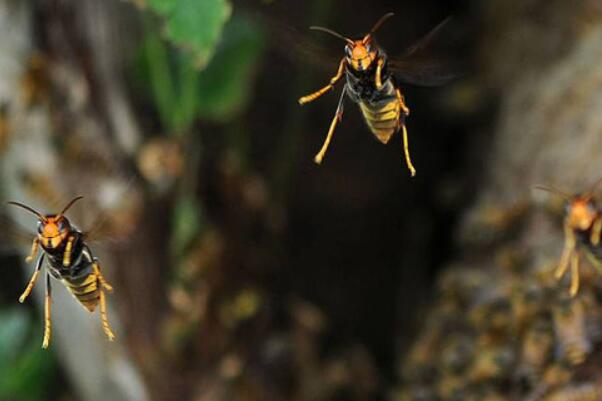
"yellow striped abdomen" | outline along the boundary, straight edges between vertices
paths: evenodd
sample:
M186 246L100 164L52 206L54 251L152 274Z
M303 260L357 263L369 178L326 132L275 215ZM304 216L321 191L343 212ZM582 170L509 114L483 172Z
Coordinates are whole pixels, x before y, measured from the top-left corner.
M73 279L71 278L63 278L62 280L71 294L89 311L93 313L100 300L100 291L96 274L92 273L85 276Z
M364 118L370 130L381 143L386 144L390 139L399 129L400 125L401 109L400 104L396 98L392 98L387 103L380 102L376 105L372 105L363 101L359 103Z

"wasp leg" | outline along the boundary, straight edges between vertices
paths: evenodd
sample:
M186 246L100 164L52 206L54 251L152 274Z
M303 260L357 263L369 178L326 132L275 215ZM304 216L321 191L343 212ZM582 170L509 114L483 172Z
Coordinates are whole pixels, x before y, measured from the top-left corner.
M375 86L377 90L381 90L383 86L382 81L382 69L384 65L384 60L382 57L378 59L376 72L375 81Z
M555 277L558 281L563 277L567 270L568 269L571 256L575 250L576 240L571 228L565 225L565 243L562 255L558 266L555 272Z
M35 237L32 243L32 245L30 255L25 258L26 262L29 263L36 257L39 249L39 238Z
M416 170L413 165L411 159L409 149L408 137L407 130L405 124L405 122L400 115L399 120L399 127L402 131L403 144L406 163L412 177L416 175ZM405 104L404 99L399 89L396 89L397 98L400 105L401 109L404 114L404 118L409 115L409 110Z
M102 274L100 268L99 264L95 261L93 263L93 269L96 276L97 276L100 283L102 287L106 289L109 293L113 291L113 287L108 283Z
M46 277L46 284L45 307L45 322L44 335L42 347L43 349L47 349L49 347L52 327L51 326L51 303L52 299L51 298L52 292L50 278L50 276L47 272Z
M107 309L106 304L105 293L103 289L99 287L100 305L100 314L103 330L110 341L115 341L115 336L110 326L107 315ZM101 284L102 286L102 281Z
M570 296L574 298L577 294L579 289L579 284L580 279L579 274L579 255L576 251L571 258L571 277Z
M335 115L331 124L326 138L320 150L314 159L315 163L321 164L323 158L331 141L334 131L338 122L342 120L343 113L344 109L344 100L346 93L347 87L345 86L341 94Z
M67 243L65 247L65 251L63 257L63 266L67 267L70 266L71 262L71 256L73 244L75 237L73 236L69 236Z
M306 96L300 98L298 102L301 105L314 101L328 91L332 89L337 82L342 78L345 66L345 59L342 59L339 65L338 71L334 77L330 80L329 84L317 91L313 93Z
M23 303L30 294L37 280L43 263L44 257L44 253L38 260L33 275L32 275L28 284L26 288L22 294L19 298L19 303Z
M405 99L400 90L398 89L396 89L396 93L401 109L406 117L410 115L410 110L405 103Z

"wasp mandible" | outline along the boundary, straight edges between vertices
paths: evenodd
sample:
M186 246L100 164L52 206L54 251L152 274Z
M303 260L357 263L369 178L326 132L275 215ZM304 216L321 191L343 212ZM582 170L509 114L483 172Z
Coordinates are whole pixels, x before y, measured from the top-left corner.
M59 214L48 214L44 215L24 204L12 201L7 204L20 207L34 214L38 219L37 236L34 238L30 255L25 259L30 264L38 254L40 246L43 252L37 259L35 269L24 292L19 299L22 304L31 292L36 283L46 257L48 258L46 277L45 310L45 324L42 348L49 348L51 333L51 276L63 283L71 294L90 312L94 312L98 304L100 304L100 316L103 329L109 340L113 341L115 337L108 322L105 295L105 290L111 292L112 288L107 282L101 272L98 259L94 257L89 247L85 241L85 234L72 225L64 215L71 206L83 197L78 195L68 203Z
M570 267L571 273L570 295L574 297L578 293L580 282L579 268L580 258L578 247L584 250L587 257L599 271L602 267L602 246L601 242L602 230L602 212L593 197L595 189L601 184L602 180L598 180L587 193L576 195L569 195L557 189L539 186L535 188L555 193L563 197L566 201L564 220L563 226L565 238L564 248L554 276L559 280L565 275Z
M327 28L314 26L309 29L326 32L347 42L345 49L345 55L341 60L336 74L327 85L317 91L299 99L301 105L314 101L333 88L344 76L346 81L339 99L337 109L322 147L314 159L317 164L321 163L332 138L335 128L342 119L345 95L349 96L353 102L357 103L370 130L381 143L386 144L395 133L402 131L405 160L412 177L416 174L410 155L405 119L410 113L393 72L401 79L416 84L433 85L427 71L420 72L413 77L409 75L413 67L407 60L389 61L385 51L375 43L373 36L383 23L395 14L389 13L382 17L362 39L353 40ZM406 57L419 49L447 22L449 18L441 23L420 41L406 52Z

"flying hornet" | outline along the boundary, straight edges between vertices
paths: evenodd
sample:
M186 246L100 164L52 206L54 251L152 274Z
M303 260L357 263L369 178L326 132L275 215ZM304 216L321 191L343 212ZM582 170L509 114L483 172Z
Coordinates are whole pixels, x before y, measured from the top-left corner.
M582 249L591 263L597 270L602 271L602 246L601 242L602 230L602 212L593 197L595 189L601 184L602 180L598 180L589 191L583 194L571 195L565 193L554 188L540 187L535 188L558 194L566 200L563 229L565 237L564 248L555 275L556 279L560 280L567 272L570 266L571 272L571 282L569 292L572 297L577 295L580 284L580 275L579 271L580 257L578 250Z
M407 50L404 56L397 60L389 60L384 50L375 43L374 34L385 21L395 14L389 13L380 18L364 38L353 40L327 28L314 26L309 29L326 32L347 42L345 49L345 56L341 59L337 72L327 85L317 91L299 99L301 105L312 102L331 90L344 76L346 81L339 99L337 109L322 147L313 160L318 164L321 163L329 145L338 122L342 120L345 95L349 96L352 101L358 104L369 129L380 143L387 144L394 134L401 131L406 163L411 175L415 175L416 171L411 160L405 119L410 114L397 80L418 85L437 85L452 77L436 73L435 63L421 63L411 57L422 49L449 19L442 22L421 40Z
M30 255L26 257L26 262L30 263L37 257L40 246L43 251L37 260L34 271L25 290L19 298L19 302L23 303L29 295L35 285L46 257L48 260L46 276L45 311L45 322L42 348L48 348L51 336L51 298L52 294L51 277L62 282L68 290L82 305L88 312L93 312L100 303L100 316L103 329L109 340L113 341L115 337L108 322L105 295L105 290L111 292L112 288L101 273L98 259L94 257L89 247L85 242L86 236L72 224L64 215L71 206L84 197L78 196L70 201L60 213L44 215L24 204L12 201L7 203L22 208L34 214L38 219L37 235L33 241Z

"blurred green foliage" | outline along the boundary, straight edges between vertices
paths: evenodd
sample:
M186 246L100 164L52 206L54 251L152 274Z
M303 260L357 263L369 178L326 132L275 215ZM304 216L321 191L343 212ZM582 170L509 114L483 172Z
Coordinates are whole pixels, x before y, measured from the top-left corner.
M220 36L224 25L231 15L231 4L226 0L148 0L149 7L165 19L165 30L168 38L176 44L191 52L195 64L200 67L204 67L210 60Z
M135 64L132 76L136 78L137 84L152 100L165 130L172 134L181 134L187 131L197 118L221 122L225 122L232 118L244 108L250 97L253 74L263 48L264 36L258 24L248 16L236 15L225 27L221 40L216 45L215 55L206 69L200 70L193 56L173 47L162 38L151 18L147 18L145 26L145 38L142 50Z
M199 81L199 90L201 95L198 103L200 117L207 119L224 122L243 110L250 98L252 83L253 73L258 62L264 46L264 35L255 21L249 18L241 17L235 17L227 24L224 34L213 61L201 75Z
M48 399L48 391L55 378L56 362L51 353L44 351L41 347L41 335L32 336L33 323L31 317L22 309L13 308L0 311L0 399L15 401L32 401Z

